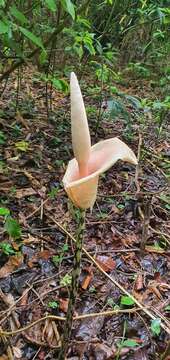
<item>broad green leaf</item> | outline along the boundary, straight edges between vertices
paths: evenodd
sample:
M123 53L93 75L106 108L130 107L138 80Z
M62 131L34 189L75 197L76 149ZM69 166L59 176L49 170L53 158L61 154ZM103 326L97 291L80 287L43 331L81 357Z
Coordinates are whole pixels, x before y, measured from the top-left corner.
M75 11L74 6L71 0L61 0L61 3L66 12L68 12L71 16L74 21L75 19Z
M88 28L88 29L92 29L91 28L90 22L86 19L78 15L76 21L78 23Z
M136 97L124 94L122 95L125 96L126 99L137 109L141 109L141 104L140 99L139 101Z
M4 227L6 231L9 235L11 238L16 239L21 237L21 229L19 224L18 221L9 216L10 217L7 217Z
M0 0L0 7L5 7L5 0Z
M47 59L47 54L46 50L42 50L40 54L39 59L41 65L46 63Z
M14 40L16 39L9 38L11 39L8 38L7 43L8 47L15 51L16 55L18 55L18 57L22 57L23 56L23 52L21 46L22 45L18 43Z
M51 80L53 85L56 89L60 91L67 92L68 90L68 84L65 80L61 79L52 78Z
M158 336L160 334L161 330L160 326L161 322L161 320L162 319L158 318L151 321L151 330L153 334L153 335L157 335Z
M0 20L0 34L3 34L8 33L9 28L7 24Z
M170 305L167 305L165 308L166 311L170 311Z
M0 207L0 216L6 216L10 214L10 213L9 209L2 207Z
M135 340L131 339L126 339L128 340L124 340L122 344L121 342L121 347L134 347L139 345Z
M10 13L22 24L28 23L28 20L23 13L18 10L15 5L12 5L12 7L10 7Z
M121 305L129 305L127 306L132 305L134 304L134 300L129 296L125 296L127 295L121 297Z
M56 0L45 0L45 3L46 5L49 9L50 10L53 12L56 12L57 8L56 4Z
M95 55L95 50L92 44L93 43L91 43L87 41L85 41L84 44L85 48L88 50L91 55Z
M19 28L20 30L24 35L26 37L30 40L36 45L44 50L43 44L41 39L42 38L38 37L28 30L20 26Z
M25 141L20 141L15 143L15 147L19 150L25 152L27 151L29 147L29 143Z

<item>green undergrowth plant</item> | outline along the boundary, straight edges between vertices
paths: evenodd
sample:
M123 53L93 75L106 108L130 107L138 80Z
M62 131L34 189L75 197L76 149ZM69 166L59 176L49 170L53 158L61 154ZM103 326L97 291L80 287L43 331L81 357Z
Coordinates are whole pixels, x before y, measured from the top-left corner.
M156 99L152 100L146 98L141 100L141 106L145 112L151 111L154 123L155 123L156 127L155 127L158 138L162 133L164 126L166 130L166 124L168 121L169 116L170 112L170 97L169 95L159 100L160 99Z
M60 255L54 255L52 258L52 260L56 267L57 266L61 265L61 264L64 258L68 252L68 244L66 244L68 243L64 244L59 254Z
M21 228L17 220L12 217L10 213L10 210L4 207L0 207L0 217L2 218L4 231L7 232L11 239L16 240L21 238Z

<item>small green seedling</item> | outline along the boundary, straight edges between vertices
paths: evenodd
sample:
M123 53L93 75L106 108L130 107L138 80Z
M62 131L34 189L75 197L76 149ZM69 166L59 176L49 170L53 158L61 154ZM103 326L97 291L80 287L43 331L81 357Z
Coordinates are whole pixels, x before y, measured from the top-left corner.
M157 318L151 321L151 330L154 336L158 336L160 334L161 330L160 323L161 325L161 319L159 318Z
M59 305L58 302L54 301L50 301L48 304L48 308L49 307L53 309L57 309Z
M54 255L52 258L52 260L55 266L57 266L61 264L63 260L64 256L64 255L68 250L68 244L64 244L61 250L61 251L60 255Z
M130 306L134 304L135 303L133 299L129 296L125 296L127 295L123 296L122 295L120 303L121 305Z
M21 236L21 229L19 224L17 220L16 220L10 216L10 210L4 207L0 207L0 216L3 216L4 218L4 231L6 231L11 238L16 239L20 238Z
M56 196L59 190L59 187L52 187L49 193L48 192L48 196L52 199L54 199Z
M71 285L72 276L68 274L66 274L60 281L60 285L66 287L70 285Z
M9 216L6 219L4 227L5 230L11 238L15 239L19 239L21 236L21 229L19 224L18 221Z
M13 249L11 245L6 242L2 242L1 244L0 242L0 249L2 252L4 254L8 256L16 254L15 250Z

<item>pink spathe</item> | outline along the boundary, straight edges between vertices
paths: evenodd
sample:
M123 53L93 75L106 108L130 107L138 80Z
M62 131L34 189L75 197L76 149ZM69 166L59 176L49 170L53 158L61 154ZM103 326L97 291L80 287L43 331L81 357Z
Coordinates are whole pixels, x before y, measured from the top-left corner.
M71 93L71 111L72 133L72 141L75 158L69 161L67 169L63 179L64 187L69 197L73 201L74 205L83 209L92 208L96 199L98 185L99 175L109 169L119 159L129 162L136 165L137 161L136 157L132 150L123 142L117 138L113 138L102 141L92 146L91 143L87 119L81 91L75 74L73 72L71 75L70 87Z

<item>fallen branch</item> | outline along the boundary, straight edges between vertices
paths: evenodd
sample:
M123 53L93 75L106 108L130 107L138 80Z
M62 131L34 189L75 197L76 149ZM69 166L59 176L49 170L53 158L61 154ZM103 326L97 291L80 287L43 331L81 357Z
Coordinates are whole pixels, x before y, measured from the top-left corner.
M28 330L39 323L44 321L48 319L49 320L66 321L66 317L62 317L53 315L47 315L19 329L12 331L3 331L0 327L0 336L13 336ZM139 308L133 308L129 309L122 309L110 310L97 313L84 314L73 317L73 320L76 321L89 318L103 316L109 316L116 315L120 313L134 313L142 310Z

